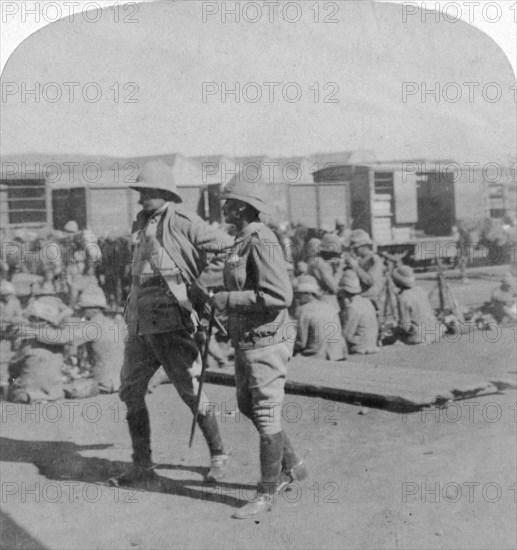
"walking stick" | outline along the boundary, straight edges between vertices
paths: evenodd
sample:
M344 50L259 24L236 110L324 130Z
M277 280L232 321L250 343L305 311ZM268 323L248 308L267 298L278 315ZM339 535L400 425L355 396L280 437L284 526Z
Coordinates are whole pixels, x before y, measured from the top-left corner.
M197 421L199 414L199 407L201 399L205 370L206 372L208 354L211 336L215 320L215 307L211 306L210 312L209 321L205 346L202 357L202 364L201 373L199 379L199 385L194 414L191 430L189 444L189 448L191 448L193 442Z

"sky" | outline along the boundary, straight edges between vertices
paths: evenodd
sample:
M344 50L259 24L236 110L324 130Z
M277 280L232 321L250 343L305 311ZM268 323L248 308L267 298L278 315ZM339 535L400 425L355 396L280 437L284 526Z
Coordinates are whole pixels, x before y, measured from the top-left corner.
M502 1L489 9L462 2L410 2L403 8L393 0L385 3L361 2L321 3L317 14L311 2L299 3L300 21L287 21L276 12L272 23L265 8L259 21L253 23L254 11L247 11L248 21L224 20L221 7L212 2L163 2L159 5L122 6L120 1L65 2L76 14L57 22L56 2L25 2L1 0L2 129L1 154L45 153L126 156L179 152L189 156L206 154L298 156L320 151L369 149L383 159L426 157L454 158L464 162L502 160L516 150L515 72L516 68L515 2ZM430 10L438 4L448 5L448 12L436 18L415 9L421 3ZM96 4L109 9L88 12L86 19L78 10ZM334 14L322 8L328 3L337 6ZM24 95L24 87L37 93ZM473 25L454 20L459 16ZM18 9L21 4L34 11Z

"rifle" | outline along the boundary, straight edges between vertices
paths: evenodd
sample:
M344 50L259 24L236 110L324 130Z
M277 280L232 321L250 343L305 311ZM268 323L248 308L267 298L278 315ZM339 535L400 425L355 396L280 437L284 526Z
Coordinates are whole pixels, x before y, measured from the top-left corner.
M382 348L382 342L384 338L392 333L392 329L388 330L387 325L388 327L387 319L388 315L388 311L391 306L392 302L393 294L392 288L394 283L392 281L390 273L386 273L386 278L384 298L382 321L379 323L379 327L377 345ZM401 319L398 297L394 296L397 301L398 324L400 324L400 317Z
M445 279L441 258L437 257L436 259L437 269L437 283L439 302L438 318L443 322L445 322L447 317L453 315L457 321L464 324L464 317L461 311L458 303L455 297ZM446 302L449 301L450 308L447 308Z
M191 448L193 441L197 422L199 414L199 408L201 400L205 370L206 372L208 354L211 336L215 320L215 308L213 305L210 309L210 314L207 332L207 337L202 357L202 364L201 373L199 379L199 384L194 413L189 442L189 448Z

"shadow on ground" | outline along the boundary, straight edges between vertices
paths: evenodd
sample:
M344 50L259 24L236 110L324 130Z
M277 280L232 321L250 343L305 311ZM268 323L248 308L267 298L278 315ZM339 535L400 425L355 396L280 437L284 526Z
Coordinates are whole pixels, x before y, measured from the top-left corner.
M72 442L58 441L26 441L0 437L0 461L18 463L22 462L36 465L40 474L51 480L60 481L70 481L106 485L109 478L118 475L130 466L128 462L114 461L96 457L84 457L81 453L94 450L103 450L113 446L109 444L87 445L78 445ZM207 484L199 479L174 479L158 475L152 481L136 484L131 488L149 492L155 492L186 497L210 502L223 503L232 507L240 507L247 502L230 496L225 489L249 491L254 487L248 484L220 483L216 486ZM204 467L166 464L159 464L156 470L189 471L201 476L208 470Z

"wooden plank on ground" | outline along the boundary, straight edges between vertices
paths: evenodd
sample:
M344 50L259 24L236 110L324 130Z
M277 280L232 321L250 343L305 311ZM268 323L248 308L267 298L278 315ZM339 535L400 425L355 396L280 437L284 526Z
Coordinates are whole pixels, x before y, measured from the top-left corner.
M343 362L333 362L296 356L290 361L286 386L286 392L316 395L355 402L376 402L384 406L421 407L443 403L449 400L496 392L499 388L494 384L477 376L473 376L444 371L431 371L398 367L391 367L361 363L350 360ZM214 369L207 371L207 381L217 383L234 384L234 375L232 371Z

